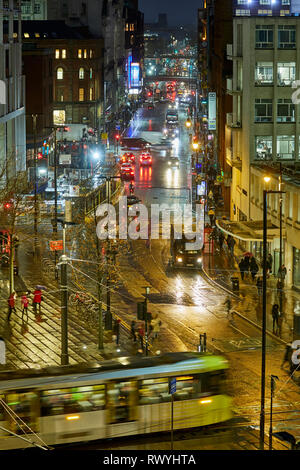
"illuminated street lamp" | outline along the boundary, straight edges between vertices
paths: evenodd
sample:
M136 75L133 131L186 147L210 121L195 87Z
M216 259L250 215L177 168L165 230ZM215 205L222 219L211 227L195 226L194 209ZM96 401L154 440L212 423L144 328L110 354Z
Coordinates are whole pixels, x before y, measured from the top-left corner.
M195 151L199 150L199 142L195 141L193 141L192 146L193 150L197 150Z

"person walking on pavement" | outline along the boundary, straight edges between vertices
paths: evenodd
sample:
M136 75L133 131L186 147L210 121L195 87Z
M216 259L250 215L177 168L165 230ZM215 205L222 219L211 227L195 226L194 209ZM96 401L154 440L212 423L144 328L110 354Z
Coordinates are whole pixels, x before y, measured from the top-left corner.
M219 233L219 237L218 235L219 241L220 251L222 250L223 244L225 237L222 231L220 229Z
M15 304L16 297L16 293L13 291L10 295L8 299L8 315L7 320L10 321L10 319L12 311L14 311L14 313L16 313Z
M285 363L288 362L288 363L290 367L290 373L292 374L294 372L295 366L297 367L294 363L293 365L292 358L293 351L292 344L290 343L288 343L286 347L282 363L281 365L281 369L283 369Z
M284 264L283 264L279 267L278 272L278 279L284 283L286 275L287 275L287 270Z
M141 349L144 350L144 336L145 334L144 329L142 325L140 325L138 329L138 334L141 346Z
M37 316L37 304L39 307L39 317L41 314L41 307L42 295L42 291L38 288L37 287L33 294L34 295L33 302L34 311L34 315Z
M233 318L232 311L231 313L232 305L231 299L228 295L227 298L226 298L224 303L226 307L227 311L227 318L232 320Z
M116 338L116 342L117 346L119 344L120 332L120 324L121 320L119 319L115 319L114 322L113 330L113 334Z
M136 342L136 323L133 319L131 323L131 334L134 342Z
M279 310L279 306L278 304L274 304L272 307L272 311L273 327L273 335L275 332L276 336L278 334L278 330Z
M271 254L270 252L267 256L267 271L270 275L272 273L273 259L272 255Z
M239 267L241 276L241 279L244 280L244 276L246 269L247 271L245 260L246 259L242 258L239 263Z
M213 208L211 207L210 206L208 213L210 219L210 223L211 227L213 227L215 223L215 212Z
M153 339L157 339L160 331L161 321L160 322L159 318L153 318L151 322L153 334Z
M27 294L23 294L21 298L22 314L22 323L23 321L24 311L26 314L26 320L28 323L28 310L29 300L27 296Z
M231 255L232 257L234 254L234 250L235 242L234 238L230 235L228 235L227 242L228 247Z
M258 264L257 263L254 257L252 257L250 261L249 268L251 273L252 281L254 281L256 275L259 270Z
M263 281L262 276L260 276L257 278L256 287L257 285L258 295L259 297L262 296L263 285Z

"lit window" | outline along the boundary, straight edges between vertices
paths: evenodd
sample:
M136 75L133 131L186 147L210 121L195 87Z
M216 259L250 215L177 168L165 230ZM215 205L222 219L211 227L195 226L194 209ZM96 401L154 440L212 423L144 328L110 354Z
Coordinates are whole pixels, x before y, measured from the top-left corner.
M129 31L129 25L127 22L126 25L125 30L128 31Z
M90 58L93 58L93 50L90 50Z
M79 79L84 79L85 72L83 67L82 66L79 70Z
M86 60L87 56L87 51L88 50L84 49L84 57Z
M278 86L291 86L296 76L296 63L294 62L290 62L284 63L280 62L277 64L277 68Z
M84 101L84 88L79 88L79 101Z
M24 33L24 37L27 38L29 38L30 37L29 33Z
M63 67L62 69L61 67L57 69L57 78L58 80L62 80L64 75Z
M90 79L94 78L93 77L93 70L94 69L90 68Z
M64 48L62 51L62 59L66 59L66 51Z
M58 59L60 58L60 53L59 49L56 49L55 54L55 58Z
M82 58L82 50L80 49L78 49L78 58Z
M258 85L268 85L273 84L273 62L258 62L256 63L255 76L255 84Z
M260 160L272 160L272 136L256 136L255 139L255 146L256 148L255 159Z
M40 33L35 33L35 37L38 38L40 38Z
M279 135L281 136L277 136L277 158L280 159L294 159L295 136L293 135L289 136L285 135Z
M53 121L54 125L58 125L65 124L65 110L54 110L53 113Z
M90 91L90 101L94 100L93 99L93 89L91 86Z

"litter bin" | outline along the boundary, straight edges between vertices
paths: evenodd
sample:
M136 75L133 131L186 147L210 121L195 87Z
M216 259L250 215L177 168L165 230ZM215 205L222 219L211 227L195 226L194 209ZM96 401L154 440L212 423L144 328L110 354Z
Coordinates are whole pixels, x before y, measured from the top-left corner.
M231 278L232 284L232 290L235 291L239 291L239 278L237 277L233 277Z

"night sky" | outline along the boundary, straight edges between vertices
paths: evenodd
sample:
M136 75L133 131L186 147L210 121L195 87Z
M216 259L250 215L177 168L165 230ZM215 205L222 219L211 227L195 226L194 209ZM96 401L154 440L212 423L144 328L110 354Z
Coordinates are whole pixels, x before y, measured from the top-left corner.
M158 13L166 13L168 16L168 24L172 26L176 25L195 24L197 16L197 9L199 8L200 4L199 0L139 0L139 9L145 13L145 22L156 22L158 17Z

